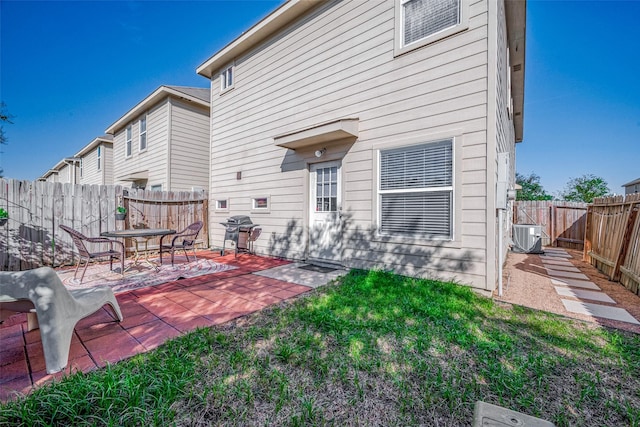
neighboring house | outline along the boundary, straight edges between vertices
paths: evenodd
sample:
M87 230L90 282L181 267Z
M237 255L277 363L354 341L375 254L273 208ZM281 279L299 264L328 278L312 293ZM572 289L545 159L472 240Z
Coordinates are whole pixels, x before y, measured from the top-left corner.
M640 178L637 179L622 185L625 189L625 195L627 194L631 194L640 193Z
M79 168L79 184L100 185L113 185L113 135L106 135L96 138L78 152L74 157L80 159Z
M107 134L113 135L113 168L114 184L163 191L187 191L207 189L209 180L209 112L210 90L206 88L171 86L161 86L129 111L106 130Z
M402 274L455 280L489 292L495 288L504 258L499 249L500 235L509 236L509 220L499 224L498 208L510 208L505 191L514 188L515 144L523 139L523 115L526 5L524 1L483 0L310 1L290 0L203 63L196 71L211 80L211 153L210 224L215 224L232 215L247 214L264 229L255 246L258 253L349 267L390 269ZM210 242L222 244L224 227L211 226Z
M39 181L54 182L77 184L80 183L80 159L75 157L71 157L67 158L64 158L57 163L53 168L49 170L38 179Z

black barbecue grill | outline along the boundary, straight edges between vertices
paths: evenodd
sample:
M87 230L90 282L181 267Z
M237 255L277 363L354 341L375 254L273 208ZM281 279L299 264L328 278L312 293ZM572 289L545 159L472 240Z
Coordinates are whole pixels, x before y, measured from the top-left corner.
M225 227L225 233L221 255L224 255L225 251L225 247L227 240L234 242L236 257L238 253L253 253L253 242L258 238L261 233L261 229L258 224L253 224L249 216L243 215L229 217L226 222L219 223Z

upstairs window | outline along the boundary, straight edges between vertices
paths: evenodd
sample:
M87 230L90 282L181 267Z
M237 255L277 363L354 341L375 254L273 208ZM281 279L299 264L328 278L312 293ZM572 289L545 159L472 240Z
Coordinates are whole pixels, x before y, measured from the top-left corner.
M130 157L132 154L132 130L130 125L126 129L125 153L126 157Z
M379 207L380 231L384 235L453 239L453 140L449 139L420 145L380 151Z
M81 157L79 164L80 172L80 176L82 179L83 175L83 159Z
M398 39L396 54L400 54L412 49L417 48L441 39L468 27L466 11L468 7L467 0L396 0L399 8L398 18L396 22Z
M98 146L97 149L97 170L101 170L101 150L101 146Z
M147 120L147 116L145 114L139 121L139 151L143 151L146 150L147 146L147 128L146 124Z
M230 65L222 71L220 76L221 88L221 92L224 92L233 88L234 82L234 66Z

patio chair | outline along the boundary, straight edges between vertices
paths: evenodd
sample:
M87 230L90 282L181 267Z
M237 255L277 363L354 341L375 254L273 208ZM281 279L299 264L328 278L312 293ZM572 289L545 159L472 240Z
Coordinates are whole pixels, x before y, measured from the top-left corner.
M168 236L162 236L160 240L159 252L160 264L162 264L162 258L163 250L171 252L171 265L174 266L174 255L176 250L183 250L187 258L187 262L190 262L187 252L187 249L193 249L194 260L196 260L195 241L199 233L203 226L203 221L196 221L183 230L172 236L171 243L169 244L163 244L163 239Z
M110 287L100 286L83 289L70 290L65 287L56 272L51 267L43 267L19 272L0 272L0 321L16 313L25 312L32 317L34 310L36 319L32 329L39 327L47 373L54 373L66 368L73 332L78 321L94 313L107 303L119 321L123 321L123 317L118 303Z
M60 225L60 228L70 234L79 253L78 261L74 275L74 279L75 279L82 260L85 259L86 261L80 281L81 284L90 261L97 258L109 257L110 265L110 270L113 270L113 259L119 259L121 263L121 273L124 274L124 267L125 253L124 244L119 241L110 239L103 237L99 237L93 238L85 236L79 232L65 225ZM85 242L92 243L109 244L109 249L105 251L91 252L86 247ZM114 245L119 246L118 250L114 249Z

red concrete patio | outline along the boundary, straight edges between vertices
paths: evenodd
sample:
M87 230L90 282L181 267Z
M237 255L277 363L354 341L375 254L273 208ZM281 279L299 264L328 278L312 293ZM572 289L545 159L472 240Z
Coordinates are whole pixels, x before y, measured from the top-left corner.
M46 373L39 329L27 332L26 314L11 317L0 326L0 400L5 401L20 393L29 393L33 388L77 371L87 372L153 349L170 339L197 328L220 324L256 311L308 291L309 287L251 274L263 270L289 263L287 261L250 255L226 255L222 257L212 252L199 252L198 257L214 259L218 262L239 267L232 270L185 279L117 294L117 298L124 317L120 324L107 306L78 323L72 340L68 366L61 372L51 375Z

